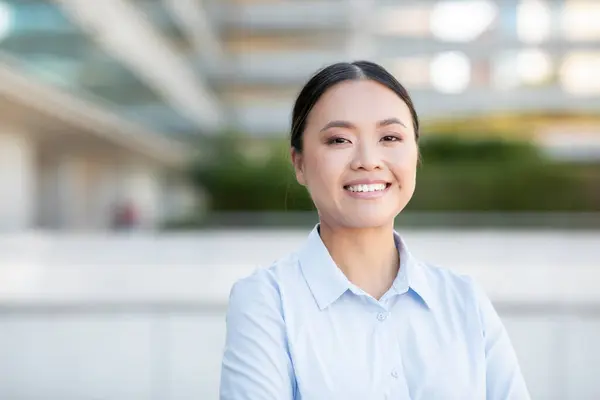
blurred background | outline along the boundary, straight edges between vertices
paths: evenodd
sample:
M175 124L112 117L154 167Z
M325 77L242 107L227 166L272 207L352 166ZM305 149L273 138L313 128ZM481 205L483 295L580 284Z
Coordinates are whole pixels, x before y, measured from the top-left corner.
M486 289L508 328L534 399L600 399L597 364L600 350L600 158L600 2L591 0L307 0L0 0L0 272L0 399L217 399L227 300L231 283L297 248L318 220L305 190L296 184L288 158L288 128L294 96L313 72L331 62L367 59L383 64L410 90L423 123L421 149L423 156L415 197L396 222L412 250L421 259L474 276Z

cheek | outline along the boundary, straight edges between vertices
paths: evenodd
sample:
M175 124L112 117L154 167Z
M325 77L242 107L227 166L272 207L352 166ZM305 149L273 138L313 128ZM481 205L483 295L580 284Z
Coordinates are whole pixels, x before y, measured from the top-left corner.
M389 153L387 161L390 168L394 173L399 174L405 177L411 176L416 174L417 167L418 163L418 150L408 147L404 147L402 148L398 148L393 151Z
M320 187L320 189L332 187L337 187L347 165L346 158L341 152L329 152L326 154L318 154L307 162L307 174L308 184L314 188Z

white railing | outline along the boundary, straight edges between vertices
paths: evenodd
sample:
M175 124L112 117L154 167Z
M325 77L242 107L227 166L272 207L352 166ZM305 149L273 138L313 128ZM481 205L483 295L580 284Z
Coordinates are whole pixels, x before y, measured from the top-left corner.
M248 230L192 233L186 234L120 236L46 235L0 236L0 399L70 399L93 398L128 399L216 399L224 337L224 317L229 289L234 281L297 247L306 236L306 231L281 230L273 231ZM600 391L596 376L600 347L595 339L600 332L600 292L596 289L600 276L600 232L554 231L448 231L406 231L404 236L413 253L436 264L472 275L484 286L504 320L517 352L533 398L548 399L595 399Z

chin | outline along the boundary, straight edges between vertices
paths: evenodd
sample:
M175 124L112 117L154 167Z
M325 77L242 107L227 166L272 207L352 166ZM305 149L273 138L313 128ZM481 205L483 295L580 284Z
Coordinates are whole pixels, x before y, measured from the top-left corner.
M367 229L393 226L395 219L406 205L402 198L395 201L385 202L369 202L359 205L355 204L337 204L337 207L331 207L332 203L317 208L321 221L329 225L345 228L354 229Z
M379 212L375 213L365 213L359 214L357 213L344 216L341 220L343 221L343 225L349 228L359 229L376 228L386 226L393 225L394 220L398 213L386 213Z

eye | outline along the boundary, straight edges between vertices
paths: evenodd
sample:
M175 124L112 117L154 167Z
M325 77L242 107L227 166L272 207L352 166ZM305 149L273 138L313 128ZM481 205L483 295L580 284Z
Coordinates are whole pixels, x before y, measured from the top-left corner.
M401 137L396 135L386 135L381 138L382 141L391 142L397 142L402 141Z
M350 143L347 139L339 137L331 137L333 138L329 138L326 143L329 145L337 145L341 144Z

